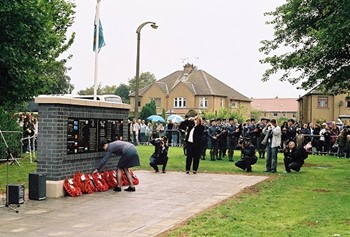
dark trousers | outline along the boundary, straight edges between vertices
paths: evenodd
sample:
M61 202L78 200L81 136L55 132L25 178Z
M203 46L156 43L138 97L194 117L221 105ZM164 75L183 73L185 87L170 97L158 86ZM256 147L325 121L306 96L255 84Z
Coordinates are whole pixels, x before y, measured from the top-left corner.
M193 160L193 165L192 169L193 171L197 171L198 170L201 153L201 149L202 150L200 147L196 146L192 143L188 142L187 145L187 149L186 166L186 171L190 171L191 165Z
M150 158L150 163L149 163L152 168L157 172L159 171L158 166L159 165L163 165L162 168L163 173L165 171L168 159L168 157L161 159L157 159L153 157Z
M256 163L256 159L252 157L245 157L241 159L235 163L235 167L236 166L244 170L248 171L248 172L252 170L252 169L251 165Z
M291 159L285 158L284 157L284 161L285 169L288 173L289 172L292 170L296 170L294 171L299 172L301 167L301 165L300 164L296 162L292 162Z

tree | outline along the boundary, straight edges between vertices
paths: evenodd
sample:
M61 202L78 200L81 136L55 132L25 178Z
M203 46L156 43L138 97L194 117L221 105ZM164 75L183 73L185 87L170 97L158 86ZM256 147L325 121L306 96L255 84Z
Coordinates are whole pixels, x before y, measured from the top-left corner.
M129 94L129 90L130 90L128 85L124 84L120 84L116 89L114 93L116 95L120 96L122 99L123 103L129 103L130 101Z
M280 79L282 81L288 80L292 85L301 82L301 88L308 89L318 86L319 90L327 91L330 93L338 94L348 92L350 86L350 1L346 0L329 1L323 0L311 0L307 1L297 0L288 0L285 4L279 7L274 11L265 14L274 18L266 24L274 25L274 39L262 41L263 46L259 49L268 56L260 62L270 64L271 68L267 69L263 76L262 81L268 80L270 76L280 71L284 71ZM276 50L283 48L288 48L288 53L277 53Z
M101 87L101 84L99 84L97 90L97 95L114 95L116 90L116 86L115 85L109 86ZM94 86L90 86L92 87L86 87L85 89L78 91L78 95L93 95L94 93Z
M140 89L152 84L156 81L155 75L153 73L149 72L143 72L140 74L139 87ZM128 80L129 84L130 91L133 92L135 91L136 77L132 77L134 78Z
M87 87L84 89L77 92L78 95L94 95L94 86L90 86L92 87ZM97 95L102 95L101 93L102 91L101 84L99 84L97 88Z
M75 4L69 1L61 0L42 1L36 0L3 0L0 5L0 96L0 106L4 106L8 108L12 108L16 105L28 100L37 95L42 91L58 90L53 93L59 93L66 90L70 87L68 78L63 76L67 69L64 65L67 59L58 60L59 56L70 47L74 39L74 32L67 41L67 29L72 25L73 21L74 11ZM67 81L63 88L57 83L61 83L66 79Z
M143 107L140 113L140 119L142 119L146 120L148 116L155 115L157 113L156 110L156 105L154 100L152 100L152 101L146 104Z

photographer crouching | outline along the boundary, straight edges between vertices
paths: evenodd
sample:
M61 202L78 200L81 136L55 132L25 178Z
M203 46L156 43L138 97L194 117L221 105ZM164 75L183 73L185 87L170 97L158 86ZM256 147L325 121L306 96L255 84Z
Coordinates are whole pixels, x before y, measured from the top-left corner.
M250 138L246 137L240 139L239 144L241 147L241 159L235 163L235 167L236 166L247 172L251 172L253 170L252 169L251 165L255 164L257 162L257 158L255 154L255 148L253 144L251 143Z
M283 149L284 157L285 173L290 173L292 169L293 170L296 170L294 171L299 172L303 164L305 159L308 158L308 151L311 147L311 143L307 144L303 147L296 148L296 145L294 141L290 141L287 147Z
M150 160L150 165L155 171L157 173L159 172L158 165L163 165L162 168L162 173L166 173L166 171L165 171L168 159L168 152L167 137L163 136L164 137L153 139L155 140L151 140L150 143L155 146L155 150L153 154L151 155Z

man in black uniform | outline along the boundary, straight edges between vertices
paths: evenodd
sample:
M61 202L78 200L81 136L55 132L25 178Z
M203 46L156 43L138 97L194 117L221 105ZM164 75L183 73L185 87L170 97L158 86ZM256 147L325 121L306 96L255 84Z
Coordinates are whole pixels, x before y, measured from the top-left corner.
M257 162L257 158L255 154L255 149L254 145L251 144L250 139L250 138L245 137L241 145L242 147L241 151L242 157L240 160L235 163L235 167L236 166L246 171L247 172L251 172L252 170L252 169L251 165L255 164Z
M158 165L163 165L162 167L162 171L163 173L167 172L165 171L168 159L168 152L167 137L163 137L161 138L157 138L149 142L156 147L153 154L151 155L150 160L150 165L155 171L157 173L159 172Z
M210 155L211 161L215 161L217 159L218 153L218 139L220 135L220 131L221 132L216 125L216 120L211 120L211 125L208 129L208 135L210 140L209 143Z
M186 136L188 131L188 127L194 127L193 120L189 120L189 116L187 115L185 115L185 120L181 122L178 129L180 133L181 141L183 148L184 155L187 155L186 138Z
M227 144L229 161L232 162L233 162L234 149L236 148L237 138L238 133L239 131L233 118L230 118L229 121L229 126L227 126Z

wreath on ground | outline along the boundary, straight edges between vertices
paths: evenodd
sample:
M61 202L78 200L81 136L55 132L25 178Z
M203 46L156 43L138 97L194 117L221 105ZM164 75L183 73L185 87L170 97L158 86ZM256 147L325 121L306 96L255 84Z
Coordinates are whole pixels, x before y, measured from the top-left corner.
M117 181L117 170L109 170L102 173L85 174L81 172L76 172L72 178L66 178L63 185L65 190L70 196L74 197L79 196L83 194L90 194L99 191L103 192L108 190L108 189L117 187L118 182ZM124 171L121 178L121 186L126 186L130 184ZM132 177L134 185L139 185L139 180L135 174L129 169L129 171Z

